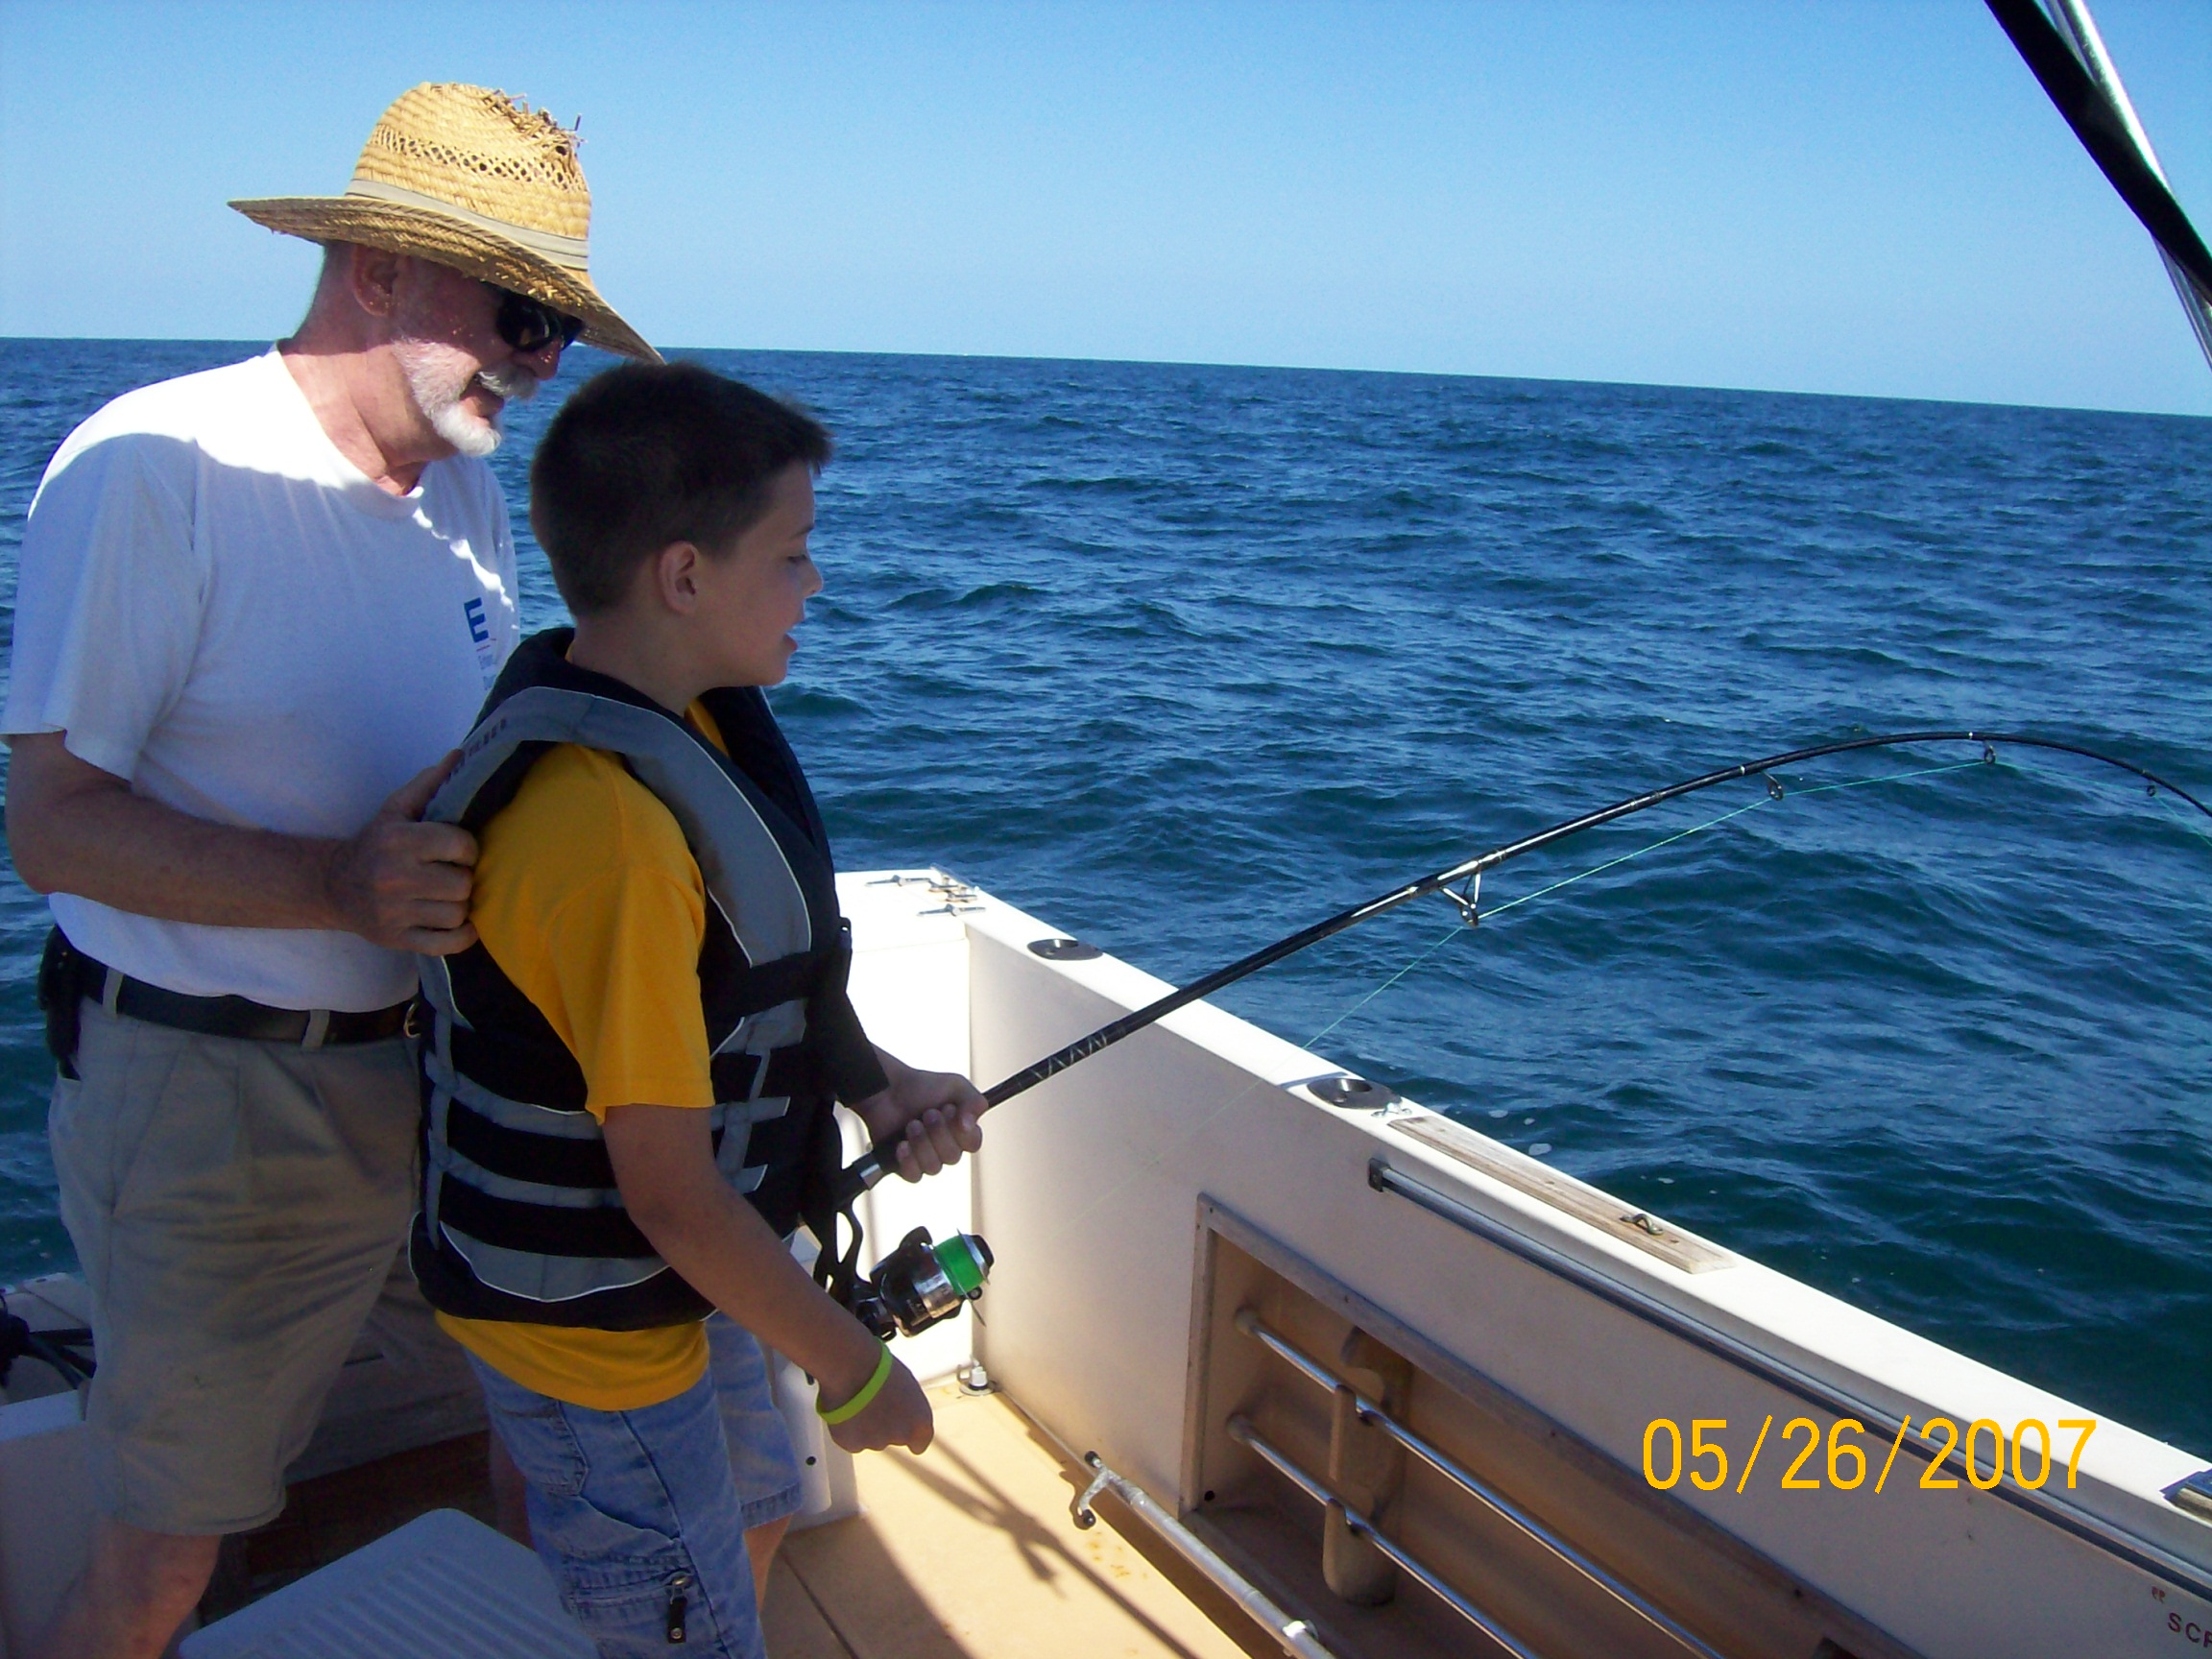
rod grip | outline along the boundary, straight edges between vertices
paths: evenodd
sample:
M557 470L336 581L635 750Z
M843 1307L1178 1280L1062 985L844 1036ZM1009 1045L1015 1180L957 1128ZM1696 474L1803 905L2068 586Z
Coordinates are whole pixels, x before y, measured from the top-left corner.
M833 1195L836 1207L843 1210L897 1170L896 1150L900 1137L893 1136L876 1143L866 1152L842 1169Z

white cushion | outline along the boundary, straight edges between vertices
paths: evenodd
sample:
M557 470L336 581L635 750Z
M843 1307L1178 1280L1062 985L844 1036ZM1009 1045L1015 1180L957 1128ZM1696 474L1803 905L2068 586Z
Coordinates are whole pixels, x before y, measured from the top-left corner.
M437 1654L444 1659L595 1659L595 1647L560 1605L550 1575L533 1552L457 1510L440 1509L422 1516L375 1542L188 1637L180 1647L180 1659L391 1659L394 1655Z

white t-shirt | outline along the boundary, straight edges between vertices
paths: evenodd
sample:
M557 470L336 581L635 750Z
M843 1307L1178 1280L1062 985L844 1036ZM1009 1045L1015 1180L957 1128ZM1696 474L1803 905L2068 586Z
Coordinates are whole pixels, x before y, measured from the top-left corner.
M503 497L486 463L458 457L431 464L406 497L384 493L333 446L276 350L252 360L147 387L113 400L72 433L48 465L20 546L11 685L1 728L8 735L63 731L70 753L131 782L135 793L217 823L319 837L350 837L399 785L459 743L517 637L515 553ZM345 932L210 926L149 918L57 893L53 914L79 949L132 976L188 995L240 995L273 1006L360 1011L391 1005L411 994L414 959Z

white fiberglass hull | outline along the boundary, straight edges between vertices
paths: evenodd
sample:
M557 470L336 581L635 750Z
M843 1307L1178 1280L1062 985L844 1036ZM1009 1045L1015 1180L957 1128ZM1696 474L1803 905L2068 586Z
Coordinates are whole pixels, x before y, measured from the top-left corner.
M1208 1398L1249 1382L1207 1379L1230 1363L1202 1306L1214 1240L1247 1234L1318 1276L1316 1294L1366 1309L1475 1389L1518 1402L1641 1485L1662 1511L1690 1512L1909 1651L2066 1656L2166 1653L2212 1630L2212 1527L2162 1495L2202 1466L2188 1455L1701 1240L1407 1102L1378 1110L1332 1108L1300 1085L1337 1069L1223 1012L1199 1004L1059 1075L988 1118L987 1148L968 1178L879 1190L874 1235L885 1246L915 1221L975 1227L998 1255L973 1348L1023 1407L1071 1444L1094 1449L1175 1511L1206 1517L1206 1488L1250 1471L1225 1462ZM1026 948L1054 929L980 893L953 896L910 877L849 876L842 889L859 947L854 984L864 1018L891 1047L994 1081L1170 988L1116 958L1048 961ZM1695 1457L1663 1494L1646 1479L1646 1433L1656 1419L1722 1446L1729 1467L1708 1492L1714 1457ZM1933 1469L1947 1431L1931 1421L2004 1431L2006 1472L1982 1491L1956 1452ZM1671 1431L1653 1431L1652 1476L1672 1474ZM1974 1477L1988 1480L1994 1433L1982 1428ZM969 1334L923 1338L966 1353Z

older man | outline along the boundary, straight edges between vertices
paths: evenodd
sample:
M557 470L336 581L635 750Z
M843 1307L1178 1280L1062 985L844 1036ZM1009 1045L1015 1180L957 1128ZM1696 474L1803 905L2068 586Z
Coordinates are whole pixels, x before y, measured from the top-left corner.
M533 393L577 336L639 358L656 355L599 298L586 272L589 197L570 133L491 90L425 84L399 98L374 128L345 196L233 204L257 222L323 243L326 255L308 315L293 338L257 359L146 388L113 401L68 437L40 484L22 544L7 733L12 752L6 824L17 869L56 914L42 985L60 1073L49 1122L63 1213L92 1293L98 1369L84 1411L99 1522L90 1565L46 1643L54 1655L156 1655L204 1592L222 1534L257 1527L282 1508L284 1477L385 1278L409 1214L418 1103L402 1035L417 952L466 949L472 840L418 816L517 636L514 549L501 493L487 465L505 403Z

